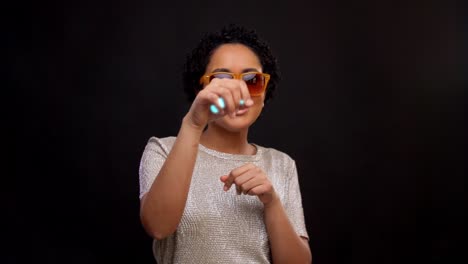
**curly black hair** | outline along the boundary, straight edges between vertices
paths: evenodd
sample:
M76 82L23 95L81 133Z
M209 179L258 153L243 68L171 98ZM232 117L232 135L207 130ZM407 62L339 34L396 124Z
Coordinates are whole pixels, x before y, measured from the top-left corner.
M184 90L188 98L189 102L193 102L196 94L203 87L199 82L200 78L204 73L213 53L217 47L223 44L234 43L242 44L252 49L259 59L264 72L270 74L270 79L265 96L265 104L272 97L280 79L280 73L277 59L274 57L268 44L258 36L255 30L251 30L239 25L233 24L226 25L218 32L206 33L201 39L197 46L193 49L191 53L187 55L183 70L183 84Z

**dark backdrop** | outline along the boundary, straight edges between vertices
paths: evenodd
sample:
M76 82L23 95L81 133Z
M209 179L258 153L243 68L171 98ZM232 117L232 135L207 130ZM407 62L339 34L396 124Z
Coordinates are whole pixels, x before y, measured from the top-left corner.
M217 29L226 23L237 22L253 28L270 43L279 60L283 76L278 92L250 132L250 141L285 151L296 160L300 177L304 209L315 263L450 263L460 253L465 217L462 200L464 189L464 107L466 76L464 58L462 9L451 2L411 1L350 1L343 3L324 1L285 1L275 4L269 1L193 2L184 4L173 1L67 1L60 3L39 1L26 7L19 3L14 13L6 9L7 79L15 99L5 96L2 101L15 104L5 112L13 131L15 159L13 169L14 188L3 185L2 192L5 196L7 227L7 263L31 262L42 263L152 263L151 240L144 232L139 222L138 171L140 156L149 137L176 135L181 120L188 108L181 86L181 67L186 54L197 42L203 32Z

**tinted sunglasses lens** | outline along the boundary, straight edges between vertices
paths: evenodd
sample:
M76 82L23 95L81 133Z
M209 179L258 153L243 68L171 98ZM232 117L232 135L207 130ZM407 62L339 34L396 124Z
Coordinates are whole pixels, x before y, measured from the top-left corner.
M209 81L211 82L214 78L225 79L223 78L233 79L233 76L231 74L225 73L216 73L212 75L211 74Z
M263 92L264 85L265 81L265 79L263 75L259 73L251 73L243 75L243 79L247 85L250 93L251 95L256 96L261 95Z

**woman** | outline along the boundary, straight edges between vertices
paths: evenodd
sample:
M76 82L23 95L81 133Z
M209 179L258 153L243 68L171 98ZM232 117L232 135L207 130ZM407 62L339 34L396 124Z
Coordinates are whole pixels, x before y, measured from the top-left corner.
M258 38L255 32L231 24L218 32L205 35L199 44L187 58L184 75L184 88L192 103L190 109L183 119L177 137L150 138L143 153L139 170L140 176L141 221L146 231L154 238L153 252L158 263L311 263L311 255L304 220L300 191L295 163L288 155L272 148L267 148L248 142L248 130L261 113L264 103L271 97L279 78L276 62L267 44Z

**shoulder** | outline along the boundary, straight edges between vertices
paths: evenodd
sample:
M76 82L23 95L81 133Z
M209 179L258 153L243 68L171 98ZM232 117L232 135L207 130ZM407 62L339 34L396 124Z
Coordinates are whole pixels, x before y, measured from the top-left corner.
M288 154L284 152L274 148L270 147L265 147L254 144L262 153L261 154L263 159L268 160L269 160L277 166L281 166L282 168L289 169L294 166L295 166L295 160Z
M145 147L145 151L154 151L162 153L160 154L165 154L167 155L170 151L176 139L177 138L173 136L160 138L154 136L150 138L149 139Z

